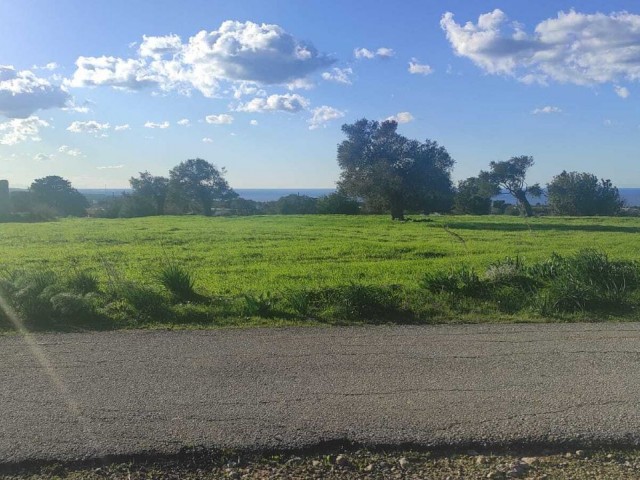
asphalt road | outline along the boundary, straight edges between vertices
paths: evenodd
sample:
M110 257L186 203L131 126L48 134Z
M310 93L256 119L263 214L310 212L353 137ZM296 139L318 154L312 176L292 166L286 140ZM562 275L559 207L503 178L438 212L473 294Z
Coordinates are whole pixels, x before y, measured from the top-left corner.
M34 460L65 461L144 453L173 454L185 446L226 447L248 449L283 449L313 446L325 441L346 440L372 445L415 444L425 446L588 443L640 444L640 324L559 324L533 325L260 329L182 332L134 332L37 335L30 340L17 336L0 337L0 465Z

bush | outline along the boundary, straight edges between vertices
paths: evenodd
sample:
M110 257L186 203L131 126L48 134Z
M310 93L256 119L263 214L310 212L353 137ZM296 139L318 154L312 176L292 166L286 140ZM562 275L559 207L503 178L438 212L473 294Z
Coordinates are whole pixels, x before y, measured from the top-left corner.
M243 314L248 317L254 317L271 318L277 315L275 309L276 298L271 293L267 292L259 295L250 294L246 294L243 296L244 302Z
M196 294L194 289L195 281L192 275L189 271L182 267L173 263L168 263L161 271L159 275L159 279L162 285L179 301L187 301L196 297Z
M91 272L83 271L78 271L73 274L66 282L68 288L73 292L81 294L86 294L99 291L99 281L97 276Z
M317 199L317 214L339 214L354 215L358 214L360 210L360 206L357 200L355 200L345 195L335 192Z
M468 296L481 296L486 292L483 283L478 275L473 268L463 266L457 269L452 269L448 272L439 272L426 274L422 281L422 287L434 293L442 293L444 292Z

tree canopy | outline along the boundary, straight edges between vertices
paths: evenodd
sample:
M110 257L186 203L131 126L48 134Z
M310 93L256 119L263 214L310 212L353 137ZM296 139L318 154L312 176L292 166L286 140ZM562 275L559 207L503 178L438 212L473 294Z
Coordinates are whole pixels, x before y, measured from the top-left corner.
M169 179L161 176L153 176L147 171L140 173L138 178L134 177L130 178L129 182L134 194L150 201L154 204L157 215L163 215L165 210L165 206L169 191Z
M458 183L454 205L457 212L460 213L479 215L490 214L492 205L492 197L500 193L500 188L494 183L489 182L478 177L470 177Z
M539 184L528 186L525 180L527 170L534 165L534 159L530 156L517 156L505 161L497 162L494 161L490 162L490 170L480 172L479 178L484 181L495 184L500 188L507 190L516 200L523 209L526 216L532 216L533 212L527 196L540 197L543 193Z
M200 158L185 160L170 171L170 187L177 196L186 201L199 207L204 215L210 216L215 201L235 198L237 194L230 188L224 177L224 169L218 170L216 166Z
M434 211L443 197L452 197L452 186L450 175L454 162L445 148L430 140L423 142L409 139L397 133L397 123L393 121L378 122L362 119L354 123L343 125L342 130L347 137L338 147L337 160L342 171L338 186L340 191L347 195L363 199L368 205L391 211L392 219L403 219L405 210L411 209L427 212Z
M603 179L599 180L595 175L588 173L568 172L564 171L555 176L547 186L547 191L549 206L554 214L563 215L579 216L602 215L614 215L618 213L623 205L617 188L608 180Z
M55 210L59 215L66 216L81 216L85 215L89 204L85 196L72 187L71 183L67 180L59 176L48 176L34 180L30 187L30 192L36 202L47 205Z

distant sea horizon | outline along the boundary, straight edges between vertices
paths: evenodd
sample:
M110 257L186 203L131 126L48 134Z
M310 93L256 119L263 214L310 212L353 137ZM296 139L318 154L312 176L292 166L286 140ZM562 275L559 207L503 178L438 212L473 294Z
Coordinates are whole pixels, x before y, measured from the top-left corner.
M261 202L274 201L284 196L293 194L310 196L316 198L331 194L337 190L334 188L236 188L235 191L244 199ZM640 206L640 188L619 188L620 197L624 200L626 206ZM77 189L83 194L116 196L125 193L130 193L131 189L127 188L117 189ZM492 198L495 200L503 200L508 204L516 204L515 199L509 194L504 192ZM546 196L539 198L530 198L531 204L546 204Z

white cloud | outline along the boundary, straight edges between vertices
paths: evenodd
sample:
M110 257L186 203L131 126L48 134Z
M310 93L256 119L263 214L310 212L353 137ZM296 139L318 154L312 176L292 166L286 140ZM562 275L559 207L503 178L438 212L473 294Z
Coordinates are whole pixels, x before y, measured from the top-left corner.
M36 116L32 116L24 119L20 118L15 118L0 124L0 145L14 145L28 140L35 141L40 141L39 133L40 128L49 127L49 123Z
M110 123L100 123L94 120L90 121L75 121L66 129L69 131L75 133L88 133L96 135L106 130L110 129Z
M95 167L99 170L112 169L120 169L124 167L124 165L120 164L121 165L115 165L101 166Z
M334 68L330 71L324 72L322 74L322 78L326 80L349 85L352 84L351 78L350 78L354 71L350 68Z
M498 9L480 16L477 23L456 24L452 12L444 13L440 23L456 54L470 59L487 73L513 75L528 83L547 83L551 81L584 85L612 82L622 79L631 80L640 80L640 16L626 12L585 14L573 10L558 13L557 17L544 20L536 26L532 34L526 33L521 25L515 22L508 23L505 13Z
M360 59L372 59L377 57L380 58L389 58L395 56L395 52L392 48L382 47L374 51L370 50L366 48L358 48L354 49L354 54L355 58Z
M329 106L324 105L320 107L315 108L312 112L313 114L312 118L308 120L310 130L316 129L322 126L324 127L329 121L340 118L344 117L345 113L339 110Z
M433 73L433 69L427 64L420 64L416 58L412 58L412 59L409 63L408 71L412 74L418 74L427 76Z
M409 112L404 111L406 112L400 112L395 115L389 117L384 120L389 121L394 121L398 123L399 124L405 124L410 122L414 120L414 119L413 115Z
M232 123L234 119L232 115L226 114L221 114L217 115L209 115L205 117L206 122L210 124L230 124Z
M70 156L77 157L82 155L81 151L78 149L72 148L66 145L63 145L58 148L58 152L66 154Z
M98 57L79 57L76 62L76 70L68 84L75 87L97 86L101 85L136 90L152 85L166 91L175 90L187 94L195 89L210 98L218 91L221 80L236 83L248 82L258 84L286 84L302 78L317 70L329 66L335 60L318 52L314 47L295 38L277 25L261 24L250 22L225 21L214 31L200 31L183 43L178 35L156 36L145 36L138 49L136 58Z
M37 70L44 70L53 71L59 68L59 65L55 62L50 62L46 64L38 66L39 65L33 65L32 69Z
M121 124L123 125L118 125L114 126L114 130L117 131L121 131L130 130L130 125L128 124Z
M169 128L170 124L167 120L166 122L159 123L148 121L144 124L144 127L152 129L165 129Z
M255 98L247 103L239 105L236 110L238 111L251 112L282 111L293 113L298 112L307 108L309 104L309 100L298 94L288 94L278 95L274 94L266 98Z
M236 85L232 85L233 96L235 99L239 99L243 97L248 95L259 96L265 96L266 92L258 87L255 83L247 82L240 82Z
M40 162L47 161L49 161L53 159L53 155L49 154L39 153L33 157L33 160Z
M178 125L187 127L190 126L191 123L189 119L183 118L177 122Z
M256 126L258 125L258 121L254 119L251 119L253 120L249 120L251 121L249 122L251 126Z
M613 124L612 120L610 119L605 119L603 122L604 125L607 126L612 126Z
M315 84L311 81L305 78L297 79L287 84L287 89L291 91L298 90L310 90L314 88ZM267 94L262 90L263 96Z
M208 137L204 137L202 140L203 143L213 143L213 139Z
M540 114L545 114L562 113L562 111L559 107L555 106L546 106L539 108L535 108L531 113L535 115Z
M630 91L625 87L620 86L615 84L614 88L615 94L624 99L628 98L630 95Z
M0 66L0 115L10 118L26 118L39 110L64 107L71 96L60 86L52 85L48 80L38 77L30 71L17 71L11 66Z

